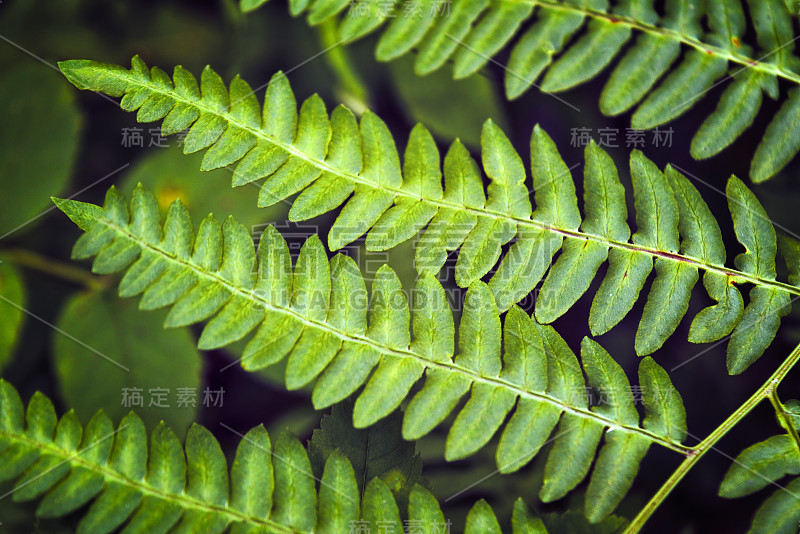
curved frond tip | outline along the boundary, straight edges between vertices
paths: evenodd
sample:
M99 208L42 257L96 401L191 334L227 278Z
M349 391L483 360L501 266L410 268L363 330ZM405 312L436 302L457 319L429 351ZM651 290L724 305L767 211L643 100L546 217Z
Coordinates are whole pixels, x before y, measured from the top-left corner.
M515 99L534 86L548 93L565 91L595 78L617 61L600 96L600 110L612 117L633 110L632 128L644 130L661 126L684 114L716 87L725 84L721 100L693 137L691 152L695 159L711 158L732 144L752 124L764 97L779 99L779 79L792 87L757 148L752 162L751 177L757 183L776 175L800 151L800 140L793 133L800 111L800 62L794 46L796 7L782 0L668 0L660 17L652 0L453 0L429 2L369 0L320 2L288 1L293 16L307 13L310 25L335 20L341 41L348 42L381 30L375 53L377 60L390 61L416 49L415 72L422 76L452 63L454 79L468 77L486 66L503 49L509 50L504 71L506 98ZM253 10L267 0L241 0L243 11ZM749 31L757 38L755 43L743 41Z
M16 481L9 496L17 503L41 498L35 514L42 518L62 517L89 505L81 514L77 534L105 534L121 528L124 533L140 534L191 532L243 534L261 532L294 534L317 533L341 534L362 526L373 532L402 533L406 525L421 525L431 531L448 528L448 522L433 494L418 484L412 488L402 517L393 493L381 477L372 478L360 492L354 469L347 458L336 449L327 456L320 479L314 476L308 454L299 441L287 433L280 435L273 443L262 425L242 435L230 468L216 438L205 428L196 424L189 429L184 445L163 422L152 431L149 441L143 421L133 412L123 418L116 430L110 420L100 411L83 427L72 410L59 419L50 400L37 391L25 408L15 388L0 378L0 481ZM473 506L466 519L466 534L500 533L499 523L491 507L482 499ZM546 532L540 519L518 498L513 511L512 533Z
M601 438L605 437L587 495L587 516L597 522L613 511L634 479L640 460L653 442L684 454L685 416L683 405L666 372L649 357L640 361L640 387L632 388L621 368L600 345L586 337L581 345L582 364L553 328L541 324L514 305L502 323L489 285L476 280L467 291L456 352L453 317L443 288L431 273L421 276L412 294L411 308L396 274L387 265L378 269L369 294L361 274L351 257L339 254L330 261L318 236L311 236L302 247L293 269L288 244L271 225L261 234L256 252L249 231L230 217L222 225L212 216L205 218L195 236L189 214L178 200L171 206L162 229L156 197L140 186L135 189L130 205L112 188L100 213L75 200L58 200L58 207L72 217L95 217L90 229L77 241L72 254L77 259L94 256L93 271L99 273L125 272L118 291L125 298L141 294L141 309L170 307L165 326L184 326L208 319L198 346L210 350L236 341L257 329L244 350L241 365L248 370L262 369L287 357L286 384L292 390L316 380L311 397L316 408L328 407L361 389L354 406L354 426L363 428L394 412L405 398L411 397L403 421L403 437L414 440L428 433L458 407L461 397L470 396L449 430L445 456L451 460L467 457L488 443L510 413L514 412L501 434L496 456L500 472L513 472L531 461L555 429L555 444L547 463L542 498L549 501L561 498L588 474ZM590 406L586 386L605 394L606 402ZM646 413L642 424L636 405L641 398ZM412 395L412 386L422 379L422 387Z
M586 147L584 217L579 210L572 176L551 138L537 125L531 137L531 182L521 159L503 132L489 120L481 133L483 170L491 182L485 193L480 170L465 147L456 140L441 163L432 135L420 124L412 130L402 163L389 130L375 114L366 111L359 124L351 112L339 105L330 116L316 94L303 103L298 116L294 95L285 76L278 72L267 86L263 113L247 82L235 77L228 92L219 76L206 67L199 86L192 75L178 66L172 79L157 67L150 70L136 57L132 69L82 60L61 63L62 70L75 85L122 97L122 108L137 111L138 121L162 120L165 135L189 128L184 144L185 153L208 148L201 165L206 170L237 163L233 176L234 187L266 178L259 192L259 206L271 205L298 193L289 215L292 220L306 220L343 206L327 237L330 250L337 250L365 233L367 250L386 250L423 232L417 244L415 262L419 273L436 273L443 267L449 251L461 248L455 268L455 282L465 288L493 271L488 285L501 312L522 299L544 280L536 306L537 321L547 324L564 314L588 289L600 266L608 261L609 269L592 305L589 322L593 336L607 332L632 309L654 267L656 275L636 337L635 349L641 355L653 354L674 331L688 309L690 294L702 271L707 294L717 303L696 315L688 338L695 343L713 342L731 336L728 346L728 370L739 374L761 356L774 338L781 317L788 313L791 296L800 295L798 287L775 280L776 241L774 227L756 198L737 177L729 180L726 192L737 238L749 251L736 257L734 268L725 265L726 258L718 223L691 182L670 166L663 173L639 151L632 152L630 166L638 229L631 237L624 192L612 159L594 143ZM737 284L753 284L746 308ZM548 267L559 250L563 251L548 273ZM504 245L514 240L507 253L501 258ZM535 211L530 201L530 191L534 191Z

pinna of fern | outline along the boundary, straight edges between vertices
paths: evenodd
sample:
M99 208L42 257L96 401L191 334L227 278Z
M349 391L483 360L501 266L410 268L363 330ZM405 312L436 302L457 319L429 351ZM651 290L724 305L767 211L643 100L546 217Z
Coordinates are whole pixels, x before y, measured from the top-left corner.
M761 356L775 336L781 317L789 313L791 297L800 295L798 286L775 281L776 231L755 196L734 176L726 188L735 234L746 251L735 258L735 268L728 267L719 225L695 187L671 166L662 172L638 150L629 159L638 230L630 236L624 190L611 157L595 144L587 146L584 176L584 218L580 214L572 176L550 137L538 125L531 136L531 184L520 157L502 131L489 120L481 135L483 168L490 181L487 199L479 168L462 143L454 141L442 163L431 133L419 125L412 130L402 166L390 131L375 114L366 111L359 124L351 112L339 105L329 117L319 96L308 97L297 114L294 94L282 72L270 79L262 112L251 87L238 76L230 83L230 95L219 76L206 67L199 83L184 69L176 66L173 78L135 56L131 69L85 60L62 61L60 68L76 86L122 97L122 109L136 110L139 122L161 120L165 136L189 128L183 148L186 153L207 149L201 167L208 170L236 163L234 187L267 177L259 192L259 205L267 206L296 195L288 217L303 221L343 206L327 236L330 250L337 250L365 233L367 250L386 250L424 231L416 247L416 267L421 274L437 273L445 263L448 251L459 249L454 281L466 288L495 269L487 284L501 313L526 296L544 279L535 310L537 322L548 324L564 314L588 289L602 264L610 266L593 302L588 322L593 336L607 332L632 309L655 265L656 274L636 336L635 349L641 355L651 354L664 344L687 312L690 295L702 269L707 293L716 302L693 318L689 341L706 344L730 336L727 351L728 372L739 374ZM737 284L753 284L746 308ZM533 211L528 191L533 190L537 210ZM798 271L800 263L791 260L789 271ZM514 239L507 253L501 258L502 247Z
M768 127L753 157L750 175L754 182L765 181L779 172L800 150L794 127L800 112L800 60L794 52L795 32L792 21L798 10L796 3L782 0L746 0L747 12L741 0L666 0L662 17L651 0L453 0L446 2L363 0L327 0L323 1L289 0L291 15L307 14L310 25L338 20L338 38L346 43L380 30L386 22L374 52L378 61L390 61L416 49L415 71L423 76L452 62L455 79L474 75L505 47L510 51L504 71L506 96L513 100L534 86L548 93L564 91L598 77L615 59L619 58L600 96L600 111L613 117L635 108L631 121L632 128L643 130L661 126L684 114L719 84L728 83L714 112L706 119L692 140L691 153L696 160L712 157L731 145L753 122L761 106L763 95L785 102ZM267 0L241 0L243 11L253 10ZM792 87L787 97L780 97L778 80L784 80ZM749 30L755 35L757 43L743 42ZM544 74L540 87L535 83Z
M795 477L787 484L783 485L781 481L789 475L800 475L800 439L797 434L800 427L800 402L792 400L782 404L774 394L771 399L776 410L779 422L787 432L784 434L776 435L755 444L742 451L733 462L720 486L719 495L726 498L739 498L753 494L771 486L778 487L763 503L754 516L748 534L792 534L796 532L800 521L800 478Z
M118 289L123 298L141 294L141 309L171 307L164 326L179 327L210 319L198 341L202 349L213 349L237 341L258 327L244 350L241 365L252 372L288 358L285 381L290 390L315 381L311 398L316 409L325 408L359 391L353 410L353 424L361 429L387 416L410 397L403 421L403 437L411 441L427 434L456 409L462 396L470 395L449 429L445 454L448 461L468 457L486 444L514 411L500 436L495 460L501 473L515 472L532 460L555 429L557 438L548 458L540 497L547 502L562 498L588 475L601 439L605 438L587 490L585 512L592 523L607 518L627 492L650 445L655 443L684 454L691 450L680 444L686 434L684 406L665 371L648 357L640 361L639 378L646 413L642 424L626 374L600 345L586 337L581 344L582 365L553 327L541 325L515 305L508 311L503 325L488 285L476 280L466 293L456 352L453 317L443 288L431 273L421 276L413 293L413 315L396 274L386 265L377 270L370 294L353 259L339 253L330 262L318 236L311 236L302 247L293 270L288 245L271 225L261 234L257 253L248 230L230 217L221 226L212 215L203 220L195 237L188 212L178 200L170 208L162 229L157 199L142 187L135 188L130 205L112 187L103 208L70 200L55 200L60 209L87 232L77 241L72 254L77 259L95 256L92 271L107 274L126 270ZM610 402L590 407L585 390L587 385L609 393ZM423 387L411 391L419 380Z
M133 411L121 420L116 430L101 410L83 427L72 410L59 419L50 400L37 391L25 408L17 392L7 381L0 379L0 481L16 481L10 496L16 503L42 498L35 513L42 518L57 518L81 510L77 534L103 534L119 530L125 534L194 533L322 533L341 534L360 524L375 532L402 533L404 523L392 492L382 478L374 477L360 490L352 464L336 449L327 457L321 477L315 480L307 452L296 438L284 432L273 443L262 425L243 434L230 469L217 440L206 428L196 424L189 428L184 449L177 437L163 422L152 431L149 441L144 423ZM432 533L447 522L435 497L418 483L412 488L402 517ZM489 505L482 500L475 504L467 516L464 533L501 533L497 518ZM510 532L522 534L527 532L548 533L544 525L519 498L514 506Z

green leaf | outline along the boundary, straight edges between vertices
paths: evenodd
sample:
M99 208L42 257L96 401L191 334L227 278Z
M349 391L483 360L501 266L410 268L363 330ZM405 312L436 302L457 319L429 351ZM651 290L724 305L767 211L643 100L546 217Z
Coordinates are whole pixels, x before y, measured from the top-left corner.
M319 429L315 429L308 446L310 459L315 473L321 473L328 457L336 450L351 466L361 495L365 490L364 483L378 477L391 486L392 492L401 504L407 500L414 485L422 482L422 466L419 455L415 451L415 443L404 440L401 433L402 412L395 412L367 428L355 428L352 420L353 402L345 401L332 407L331 412L322 416Z
M485 500L480 500L473 506L467 516L464 534L474 534L483 533L500 534L501 532L499 524L495 515L491 508Z
M572 240L567 240L561 255L546 277L537 299L536 306L537 319L545 323L551 322L564 313L587 291L599 267L608 257L608 247L596 242ZM583 231L619 241L627 241L631 234L626 221L627 209L625 203L624 189L619 181L616 168L608 155L593 142L586 149L586 163L584 189L585 220L580 224ZM537 204L555 203L543 195L537 198ZM580 218L575 204L570 219ZM574 185L566 187L574 198ZM570 195L562 195L565 204ZM565 188L561 186L556 188L556 192Z
M756 514L750 527L749 534L781 533L781 534L794 532L800 519L800 509L797 505L797 493L800 489L800 479L796 479L784 488L776 491L765 501Z
M542 83L542 90L546 92L553 92L564 91L591 79L604 69L611 61L630 36L631 32L629 27L618 25L602 19L596 19L588 22L587 33L576 41L552 66L548 71Z
M800 91L796 88L789 92L788 98L781 107L768 127L756 150L751 163L750 176L754 183L760 183L767 180L780 172L794 157L800 149L800 144L790 133L792 127L800 118Z
M586 492L585 513L591 523L596 523L606 518L616 507L628 491L638 471L638 464L647 452L650 444L647 440L631 435L620 435L609 430L604 435L604 444L601 448Z
M646 303L636 336L635 348L638 355L646 355L656 351L674 331L688 308L691 290L698 278L697 269L693 266L656 258L656 277ZM636 205L638 230L633 236L633 242L669 252L678 251L678 207L668 181L658 169L637 150L631 156L631 169Z
M391 491L381 479L375 478L368 483L365 490L362 505L362 513L364 521L369 531L375 531L379 528L386 530L388 528L389 532L394 533L400 533L402 529L399 512Z
M0 318L0 367L0 371L11 360L23 326L25 316L23 310L26 306L27 293L20 274L17 268L7 260L0 260Z
M775 230L768 216L752 192L748 190L740 180L732 176L728 183L726 190L737 238L746 250L735 258L735 265L744 272L758 275L771 280L775 280L775 258L777 251L777 246ZM774 338L781 318L789 313L791 301L788 295L776 289L756 286L751 290L749 303L743 313L741 320L734 329L728 348L727 359L729 374L739 374L760 357Z
M98 408L104 410L117 422L132 408L138 406L142 417L151 430L161 419L183 432L194 419L196 409L201 403L201 360L189 333L185 330L165 331L162 326L163 315L140 314L134 303L120 300L105 293L88 293L75 295L67 303L56 324L65 334L57 333L54 339L55 365L61 393L82 419L87 420Z
M297 439L284 433L277 438L274 449L274 456L280 460L275 465L275 486L280 489L275 492L274 505L271 518L281 524L303 531L308 531L314 528L316 521L316 498L315 483L306 451L302 447Z
M755 28L759 46L765 50L774 51L773 56L769 58L769 62L792 68L797 67L797 59L793 55L794 48L793 44L793 29L791 21L791 17L786 4L777 0L768 0L761 2L747 1L753 24Z
M288 11L294 16L306 14L311 25L326 23L331 40L352 42L375 32L376 56L381 62L396 59L415 49L417 74L442 73L444 65L453 63L453 77L475 76L490 62L504 66L507 98L517 98L534 84L545 70L544 91L562 91L598 77L612 62L617 66L601 94L601 110L608 114L620 114L645 99L634 116L633 128L640 129L677 118L708 93L713 84L729 72L748 72L764 80L763 89L772 97L788 103L793 97L778 94L778 78L793 86L800 84L800 62L795 49L795 29L791 22L798 9L795 0L749 2L747 11L738 0L712 2L668 1L656 11L651 1L631 1L573 0L540 3L492 2L485 0L466 0L455 5L369 0L350 2L343 0L291 0ZM125 108L143 107L140 117L143 121L168 112L173 133L197 120L215 132L209 139L195 139L193 149L218 141L224 146L224 158L209 158L217 165L255 146L262 162L282 165L289 156L270 149L257 133L258 128L249 129L237 124L226 135L223 123L205 118L185 100L174 104L166 97L151 98L144 89L125 101ZM694 150L697 157L707 157L739 136L760 108L759 91L751 87L743 93L735 84L726 94L726 100L707 126L723 122L733 124L728 130L716 128L720 138L712 138L706 129ZM792 109L784 108L771 123L772 137L789 139L780 148L761 146L765 154L752 174L754 181L772 178L798 151L791 139ZM65 73L81 88L90 80L112 93L121 91L119 80L98 79L82 63L64 64ZM163 88L168 83L161 72L155 70L153 87ZM191 83L184 83L183 94L192 101L198 92ZM245 12L263 3L257 0L239 2ZM231 103L212 96L209 109ZM223 84L210 80L205 85L218 90ZM147 69L140 65L137 75L148 76ZM632 37L636 38L631 46L622 46ZM472 114L449 114L457 119ZM653 89L662 76L665 82ZM237 82L236 93L245 85Z
M727 61L716 56L693 50L687 53L683 61L644 101L637 109L631 119L631 127L637 130L647 130L666 123L688 111L698 100L700 96L710 89L714 83L726 73Z
M747 71L734 81L724 92L715 111L704 122L692 140L691 149L691 155L696 159L705 159L716 155L735 141L745 130L751 126L761 105L763 76L759 74Z
M533 5L509 3L495 6L488 11L471 31L454 57L453 78L460 79L474 74L488 62L490 57L496 53L509 41L523 21L530 15L533 9Z
M672 383L667 372L650 357L645 357L641 362L639 368L639 381L641 385L641 394L646 413L643 423L643 427L659 435L667 437L677 442L682 442L687 436L685 409L679 394Z
M704 262L723 264L727 258L719 226L711 212L696 190L686 178L671 167L667 167L665 174L669 180L679 208L679 228L682 239L681 252L699 258ZM708 295L718 303L699 312L691 324L689 335L689 340L696 343L713 342L728 335L740 319L744 305L741 295L736 287L730 282L729 278L719 273L705 272L703 279Z
M519 532L527 534L547 534L547 530L543 522L540 518L534 516L521 498L516 500L513 508L512 523L512 528L515 532Z
M358 487L354 472L346 457L336 449L329 454L320 483L319 496L319 511L317 521L317 531L334 534L349 529L353 522L357 521L360 513Z
M585 478L589 471L603 431L602 426L596 425L571 414L564 414L557 428L556 438L545 465L544 482L538 497L544 502L550 502L560 499Z
M66 191L77 154L81 119L74 96L49 69L32 62L5 65L0 93L0 115L7 126L0 133L0 142L4 148L0 157L0 166L8 179L4 180L0 209L0 236L5 237L29 227L31 223L38 222L49 204L49 196Z
M742 9L741 2L733 0L726 0L719 2L710 2L706 4L708 19L708 24L712 33L709 37L710 41L723 48L729 50L737 49L741 46L740 37L744 34L747 23L744 10Z
M489 0L468 0L455 4L448 15L439 17L426 39L421 43L415 63L415 72L419 75L425 75L441 67L460 45L459 44L470 30L472 24L489 5Z
M411 50L417 44L436 21L437 12L433 9L417 9L421 6L411 5L410 8L415 16L408 16L404 10L404 16L397 16L392 19L376 45L376 58L380 61L388 61L402 56ZM404 9L409 8L404 5Z
M666 37L647 34L643 34L637 39L636 44L621 60L613 72L600 97L600 109L605 115L614 116L624 113L641 101L651 90L656 83L670 68L679 55L680 51L680 45Z
M454 80L446 70L440 69L424 77L416 76L413 72L413 60L409 57L394 62L389 66L394 88L403 106L402 110L410 121L424 123L437 138L449 141L459 139L469 147L480 147L480 133L483 122L490 118L505 128L509 121L502 105L501 96L489 80L480 76L474 76L461 80ZM411 21L417 26L422 22L419 18L399 16L392 22ZM422 10L426 16L432 11L431 7ZM473 111L469 113L464 113L465 108Z
M587 490L585 509L587 517L592 523L598 522L610 514L620 502L632 484L638 469L638 465L651 445L647 440L633 436L619 435L612 426L604 435L605 443L601 449ZM606 416L613 421L625 424L638 424L639 415L634 405L631 387L622 369L600 345L586 337L581 345L581 355L589 383L593 389L599 391L607 402L594 407L593 410Z
M751 446L740 453L726 474L719 490L720 496L727 498L739 498L759 491L789 474L795 475L800 474L800 453L795 442L790 435L777 435Z
M245 435L237 448L235 458L231 467L231 493L230 506L247 515L262 518L267 518L272 507L274 484L274 472L271 454L271 445L269 437L262 425L251 430Z

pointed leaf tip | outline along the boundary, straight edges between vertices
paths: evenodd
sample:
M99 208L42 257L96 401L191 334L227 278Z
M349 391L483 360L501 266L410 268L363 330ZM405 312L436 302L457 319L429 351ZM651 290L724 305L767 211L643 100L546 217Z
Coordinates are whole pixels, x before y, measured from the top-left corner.
M96 205L68 199L62 199L55 197L51 197L51 199L58 209L64 213L80 228L87 233L90 230L96 220L101 217L103 212L102 208Z

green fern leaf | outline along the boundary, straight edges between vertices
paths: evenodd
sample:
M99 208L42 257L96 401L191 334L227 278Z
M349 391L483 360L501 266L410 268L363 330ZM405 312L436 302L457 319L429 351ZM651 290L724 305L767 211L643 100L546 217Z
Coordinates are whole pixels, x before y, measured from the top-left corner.
M714 342L733 332L728 348L728 372L740 373L761 355L774 337L780 318L787 313L791 295L800 295L799 288L774 280L775 231L755 197L735 177L729 181L734 229L740 242L749 250L759 250L757 263L738 259L735 270L726 266L716 221L692 184L670 167L663 173L637 150L630 156L637 227L631 243L623 192L612 159L594 144L586 147L584 218L581 222L571 175L549 136L538 125L531 136L531 171L536 208L531 207L523 162L503 132L489 120L482 131L482 165L490 181L485 195L478 167L464 147L455 141L444 158L442 191L437 151L429 133L421 126L414 127L402 166L390 132L376 115L365 112L359 128L350 111L338 106L329 120L318 97L312 96L301 106L299 123L291 90L283 74L274 76L266 92L265 110L260 125L254 111L244 112L245 102L255 111L255 96L243 94L244 81L234 79L229 98L209 68L204 71L199 96L184 97L180 87L191 86L184 69L176 69L175 88L165 86L158 68L149 73L141 60L134 57L132 70L88 61L62 62L62 70L79 87L104 91L148 109L151 101L172 100L173 109L159 108L164 119L190 108L196 120L188 132L210 148L205 157L215 165L241 161L235 171L234 186L266 176L258 202L267 206L300 192L289 215L295 220L319 215L345 203L329 234L328 246L335 251L367 232L367 249L384 250L424 230L415 254L419 273L436 273L444 264L448 251L460 248L454 279L466 288L496 269L488 283L500 311L506 311L544 280L536 308L537 320L548 324L563 314L586 292L599 267L607 260L610 266L590 309L589 323L593 336L607 332L633 308L654 266L656 274L637 333L635 347L640 355L653 354L675 330L688 308L688 299L702 268L708 295L719 304L698 313L690 332L691 342ZM199 315L211 316L225 292L196 292L207 308L194 308ZM300 331L279 326L279 342L291 347ZM171 304L179 294L150 292L145 296L159 300L151 306ZM746 310L736 284L752 283L751 301ZM115 270L113 248L94 268ZM180 306L170 314L174 325L205 317L184 317ZM200 230L219 237L218 223L209 220ZM255 310L237 325L260 321ZM548 266L562 245L564 250L546 276ZM508 252L501 259L502 247L516 237ZM273 342L276 337L265 330L262 340Z
M298 533L343 533L366 523L390 528L389 532L402 533L404 524L393 491L378 477L370 479L361 494L353 467L340 450L327 451L318 492L307 453L298 440L284 433L273 444L262 425L241 436L230 470L217 440L203 426L193 425L187 433L185 447L163 422L151 434L149 446L144 423L132 412L115 428L101 411L83 428L71 411L58 420L51 401L37 391L25 408L15 388L0 378L0 481L16 481L11 496L15 502L40 499L36 513L41 518L62 517L89 504L87 510L79 512L77 533L138 532L204 532L240 534L262 532ZM407 525L420 525L430 533L448 527L438 502L429 491L415 483L409 494ZM492 509L482 500L471 509L465 532L482 533L484 524L498 525ZM531 525L539 525L542 533L541 520L531 515L520 499L514 511L513 534L527 534Z
M737 237L747 250L735 258L735 265L745 273L762 275L765 279L775 279L775 256L777 249L774 227L751 191L747 189L741 181L733 177L728 183L726 191ZM750 292L751 301L745 309L741 321L733 331L728 348L728 370L734 374L739 373L755 360L751 357L765 348L774 337L778 327L779 319L790 312L790 296L773 288L755 287Z
M712 157L733 143L751 124L761 106L762 92L777 100L779 78L800 85L799 60L794 50L793 3L779 0L746 0L726 0L701 2L678 0L665 2L663 17L656 12L652 1L606 0L455 0L444 9L410 0L377 6L378 2L332 0L324 2L289 2L292 16L307 12L309 24L334 23L341 39L349 41L379 30L384 21L390 21L382 32L375 51L378 61L393 60L417 48L416 73L427 74L452 61L454 79L475 74L505 47L510 51L504 75L507 98L515 99L531 88L544 73L540 89L545 92L563 91L593 79L620 57L600 96L600 110L612 117L639 105L632 119L633 128L646 129L662 125L687 112L713 87L732 77L735 81L725 89L716 111L709 116L692 140L692 154L697 160ZM754 156L750 178L759 183L777 174L800 150L792 125L796 123L800 98L798 91L792 91L770 124ZM250 11L265 1L242 0L242 11ZM756 43L743 43L748 25L754 29ZM623 45L635 36L635 42L623 51Z
M720 496L727 498L739 498L754 493L790 474L800 474L800 453L790 435L786 434L771 437L744 450L739 456L726 474L719 491Z
M501 532L497 518L491 508L485 500L481 499L472 507L467 516L466 521L465 532L474 533L481 533L500 534Z
M757 512L747 534L765 534L769 533L784 534L794 533L800 520L800 511L797 505L797 496L800 491L800 482L796 479L783 489L775 491L771 497L767 499Z
M784 534L796 531L800 516L800 510L798 506L800 487L800 478L796 478L787 484L778 483L788 475L800 475L800 445L789 433L772 437L749 447L739 454L727 472L719 490L720 496L727 498L738 498L753 494L769 486L778 486L778 490L773 492L763 503L754 516L748 534L758 534L772 532ZM797 401L787 401L787 407Z
M352 259L338 254L332 271L319 239L312 235L303 246L292 273L286 245L274 229L266 229L256 254L244 228L229 217L223 226L214 225L216 240L200 227L193 251L183 260L173 255L168 232L161 243L145 242L136 212L125 222L125 201L112 187L103 211L76 245L78 256L107 256L120 247L151 251L164 266L149 287L174 286L177 280L190 279L195 284L175 293L169 317L177 311L196 322L209 319L200 340L218 323L251 311L259 320L235 322L221 331L237 333L224 338L230 343L258 327L240 363L248 370L260 369L289 356L287 380L300 387L317 377L311 400L320 410L362 389L354 404L353 423L359 429L387 416L410 394L412 386L425 374L422 388L412 396L403 420L403 437L412 440L428 433L454 411L460 399L469 393L469 399L456 417L447 437L446 458L460 459L482 448L499 429L508 414L517 406L500 439L496 462L501 472L517 471L534 457L560 419L555 448L548 459L543 494L549 501L562 497L587 475L604 428L614 429L600 455L610 459L619 448L638 451L619 464L596 471L591 478L609 487L593 503L592 521L600 521L614 509L634 479L640 458L652 442L684 453L687 449L672 439L681 433L655 424L650 431L641 427L627 379L619 366L596 343L586 340L581 348L590 385L620 392L614 404L620 411L609 412L605 405L589 407L581 365L567 345L551 327L540 325L515 305L502 325L491 289L479 280L469 288L459 329L459 349L453 359L453 321L442 287L431 274L420 278L418 299L426 299L411 319L407 299L394 272L385 265L378 271L368 302L363 282ZM648 414L659 413L662 420L681 424L679 396L664 374L657 382L661 394L644 398ZM263 291L265 273L279 278L274 283L291 285L290 294ZM131 204L133 210L148 205L151 194L138 186ZM418 332L432 321L438 326L412 344L409 324ZM86 213L80 202L57 200L62 211ZM190 220L178 200L169 210L172 220ZM121 270L144 259L127 254L113 263ZM296 504L275 502L289 522ZM648 358L641 362L652 376L657 365ZM159 216L155 215L145 226L160 225ZM593 371L600 365L602 377ZM363 297L346 300L356 293Z

